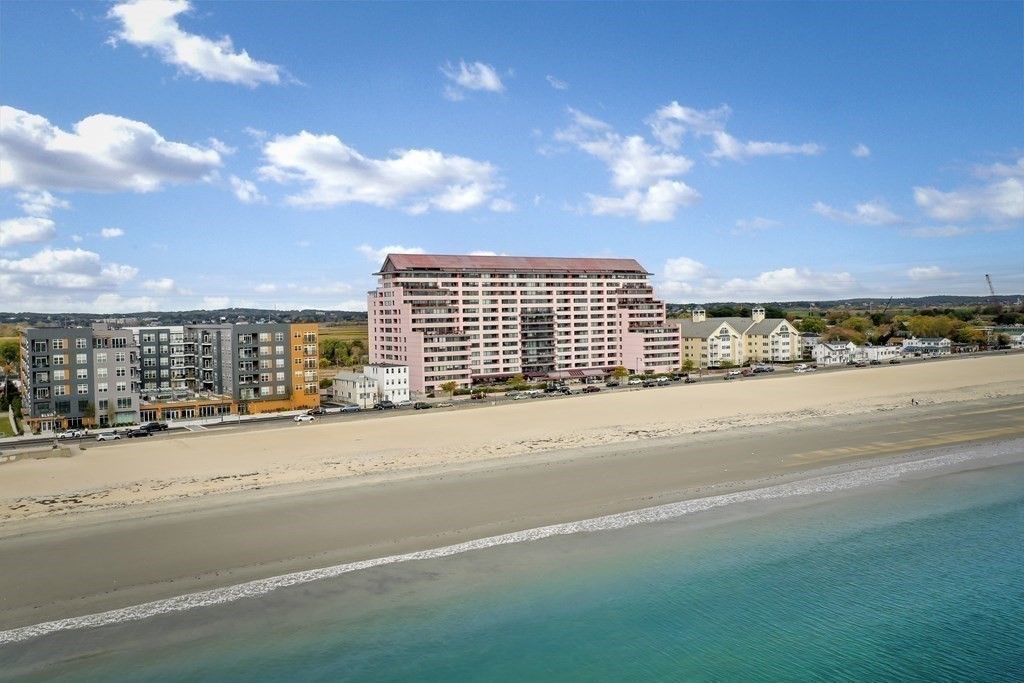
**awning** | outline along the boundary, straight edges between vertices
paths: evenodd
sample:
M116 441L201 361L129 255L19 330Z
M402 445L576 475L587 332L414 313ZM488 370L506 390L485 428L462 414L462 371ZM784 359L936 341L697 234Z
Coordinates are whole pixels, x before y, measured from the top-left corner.
M574 370L549 372L546 376L550 379L576 379L588 377L605 377L606 371L599 369L589 369L585 370Z

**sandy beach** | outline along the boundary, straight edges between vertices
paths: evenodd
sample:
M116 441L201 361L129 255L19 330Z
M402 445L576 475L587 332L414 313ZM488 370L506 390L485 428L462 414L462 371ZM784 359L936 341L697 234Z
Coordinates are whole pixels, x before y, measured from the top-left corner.
M342 420L89 446L70 457L0 464L0 563L7 578L0 586L0 629L93 612L286 572L436 546L502 533L804 477L828 467L856 467L869 460L896 457L971 442L1024 436L1024 355L1017 354L693 385L518 402L506 405L388 415L381 419Z

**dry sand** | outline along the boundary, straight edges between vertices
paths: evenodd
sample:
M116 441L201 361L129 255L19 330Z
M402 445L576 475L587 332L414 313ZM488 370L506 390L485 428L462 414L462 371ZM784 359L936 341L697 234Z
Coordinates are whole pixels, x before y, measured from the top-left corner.
M967 442L1024 437L1024 355L1008 355L725 382L517 402L509 405L431 411L179 437L94 446L71 458L0 464L0 564L6 571L0 586L0 629L93 612L294 571L439 546L492 535L805 477L828 466L859 466L863 460Z

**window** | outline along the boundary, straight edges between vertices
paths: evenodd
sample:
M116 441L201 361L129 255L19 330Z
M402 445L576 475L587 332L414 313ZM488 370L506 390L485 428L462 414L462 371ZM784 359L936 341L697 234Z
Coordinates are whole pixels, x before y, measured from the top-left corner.
M79 383L77 386L77 395L85 395L89 394L89 387L88 383Z
M65 364L66 360L66 356L62 354L55 354L53 357L53 365L57 366Z
M124 367L119 367L121 366L117 367L115 373L116 377L125 377L126 375L126 368Z
M132 397L120 397L116 399L116 404L118 409L132 409Z
M98 411L102 412L107 410L108 406L108 399L99 399L97 403L97 407Z
M66 378L66 370L55 370L53 373L53 381L57 382L58 381L64 381Z
M267 396L271 395L273 389L269 386L261 386L260 389L260 395L263 396Z
M54 388L54 396L62 396L67 395L67 385L55 385Z
M277 368L281 368L285 367L285 359L283 358L279 358L275 359L275 367Z
M142 350L144 354L149 355L154 355L156 352L156 347L154 346L144 346Z
M281 382L285 381L285 373L283 372L277 372L276 375L276 381Z
M283 395L286 393L286 389L285 385L277 385L276 388L276 394L279 395Z
M83 349L87 348L87 342L86 338L76 338L76 344L75 349Z
M105 383L97 383L97 392L100 393L106 393L108 390L108 383L103 382Z
M127 383L125 382L117 382L116 385L116 391L119 392L123 392L127 391Z
M279 342L284 341L284 333L282 332L275 332L274 335L274 340L275 342Z
M115 353L115 362L126 362L126 352L120 351Z
M98 352L95 357L96 363L98 364L107 363L107 352Z
M259 338L259 342L269 342L270 340L270 333L263 332L265 333L259 333L258 340Z
M76 354L76 365L82 365L87 364L87 354L82 353L80 354Z
M56 350L61 350L66 348L66 339L53 339L52 342L52 348Z
M275 354L278 355L282 355L285 353L284 348L286 348L282 345L277 345L275 348Z

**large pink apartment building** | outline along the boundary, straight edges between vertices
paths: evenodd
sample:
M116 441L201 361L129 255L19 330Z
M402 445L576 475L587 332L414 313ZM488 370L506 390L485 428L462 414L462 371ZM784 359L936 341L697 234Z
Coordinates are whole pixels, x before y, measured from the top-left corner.
M431 392L450 380L467 389L476 380L522 375L534 378L598 377L621 365L633 373L664 372L680 368L680 334L678 325L666 322L664 302L655 299L648 272L634 259L390 254L377 274L380 285L368 294L370 363L408 364L410 391Z

